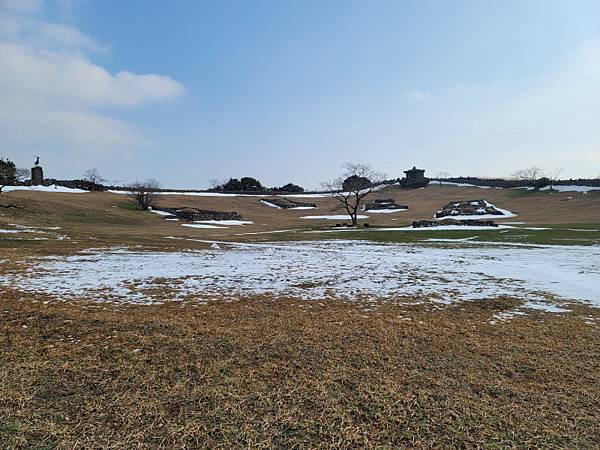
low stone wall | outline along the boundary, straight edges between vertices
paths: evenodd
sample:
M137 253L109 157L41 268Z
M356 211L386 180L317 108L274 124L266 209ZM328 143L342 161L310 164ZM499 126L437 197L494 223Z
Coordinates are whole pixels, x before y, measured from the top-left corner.
M175 208L155 207L153 209L169 213L176 217L184 220L193 221L218 220L243 220L242 216L236 212L226 212L207 210L192 208Z
M450 219L446 219L441 221L429 220L425 220L415 221L411 224L413 228L434 228L440 226L446 226L450 225L461 226L476 226L499 227L493 220L477 219L464 219L458 220Z
M300 202L286 198L267 198L261 200L270 203L284 209L288 209L300 207L306 207L315 208L318 206L314 203L310 203Z
M364 211L395 209L408 209L408 206L404 205L397 204L393 199L375 199L373 202L365 204Z

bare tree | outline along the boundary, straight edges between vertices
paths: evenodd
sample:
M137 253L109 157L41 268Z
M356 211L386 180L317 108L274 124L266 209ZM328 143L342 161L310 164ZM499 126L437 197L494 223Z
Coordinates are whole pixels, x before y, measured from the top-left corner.
M216 190L222 187L222 186L226 182L216 178L213 178L208 181L209 185L209 188L213 190Z
M159 196L159 191L161 187L160 183L155 179L152 178L141 182L137 180L127 186L131 193L131 197L138 208L146 210L153 207L157 204Z
M342 176L332 181L322 183L324 190L331 191L333 197L343 205L351 219L353 226L356 226L358 213L360 207L364 200L377 186L381 185L386 176L376 172L368 165L353 163L345 163Z
M90 168L92 169L87 169L83 174L83 180L96 184L101 184L106 181L101 175L97 168Z
M438 172L435 174L435 178L437 182L438 180L440 187L442 184L443 180L448 178L450 177L450 173L441 171L443 172Z
M529 185L534 186L536 185L537 181L545 176L544 172L541 168L537 167L532 167L528 168L521 169L513 173L512 177L518 180L523 181Z

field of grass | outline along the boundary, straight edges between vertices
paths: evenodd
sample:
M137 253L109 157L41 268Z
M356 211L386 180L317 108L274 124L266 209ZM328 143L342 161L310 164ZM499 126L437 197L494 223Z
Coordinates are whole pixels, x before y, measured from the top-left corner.
M540 226L545 229L531 229L537 226L518 226L508 229L456 230L447 230L391 231L387 231L383 228L376 229L368 228L336 231L328 229L320 233L315 230L315 234L321 239L333 238L338 239L354 239L369 240L377 242L391 242L414 243L439 242L446 239L450 244L453 240L457 241L461 240L476 243L500 243L546 245L600 245L600 223L585 224L555 224Z
M488 322L493 315L516 306L513 300L470 302L442 309L421 305L388 305L371 312L359 304L332 301L308 303L282 299L254 298L202 306L171 304L147 307L120 307L82 302L67 305L37 296L24 299L21 294L4 292L0 314L0 334L3 344L0 359L0 442L3 448L369 448L515 448L597 448L600 438L600 369L599 312L580 306L564 316L536 312L494 325Z
M580 304L568 304L568 312L557 314L534 310L507 320L504 315L524 302L513 298L462 302L442 307L434 302L409 299L365 305L365 301L307 301L259 296L210 301L206 304L170 302L160 305L132 306L93 302L84 296L69 302L37 292L24 293L0 284L0 448L433 448L599 448L600 440L600 310ZM20 204L20 209L0 210L0 272L24 272L37 257L73 254L85 249L121 246L140 251L179 251L208 247L207 240L246 242L287 240L352 239L445 246L453 240L523 244L594 245L600 244L600 195L553 194L437 187L420 190L382 193L410 206L410 211L369 218L373 227L402 227L417 219L430 218L437 208L450 200L483 198L519 214L511 220L528 223L506 229L487 231L381 231L377 229L331 230L333 222L301 220L305 212L281 211L261 205L256 198L222 198L166 197L162 203L238 212L254 224L215 230L189 229L148 212L133 209L127 199L117 194L61 194L13 193L3 198ZM332 199L317 199L320 214L340 214ZM33 227L29 231L15 232L19 226Z

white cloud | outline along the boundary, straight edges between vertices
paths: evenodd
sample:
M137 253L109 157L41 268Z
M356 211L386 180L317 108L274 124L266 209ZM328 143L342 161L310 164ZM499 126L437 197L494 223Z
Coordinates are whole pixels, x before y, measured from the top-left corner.
M414 100L420 100L425 99L431 97L431 93L428 91L423 91L415 89L412 90L404 94L404 98Z
M26 44L39 48L50 49L58 51L88 51L100 53L107 53L111 50L109 46L101 44L94 39L86 35L76 28L71 26L57 23L53 23L37 20L22 15L8 14L0 14L0 39Z
M150 141L143 133L127 122L110 116L110 107L120 109L144 106L149 103L173 99L183 94L184 86L166 75L150 74L138 74L127 70L111 73L85 56L85 52L104 52L107 48L75 28L65 25L35 20L25 14L0 13L0 60L3 66L0 75L0 153L10 153L15 160L14 152L29 156L35 148L55 148L78 159L94 153L98 156L126 152L148 145ZM36 2L20 2L1 0L3 6L8 6L14 11L34 11Z
M7 96L32 96L36 104L41 100L59 105L74 106L107 106L130 107L154 101L173 98L183 93L183 86L169 77L151 74L140 75L125 71L113 75L100 66L92 63L79 55L41 51L24 45L7 42L0 42L0 58L3 62L3 69L0 73L0 89Z

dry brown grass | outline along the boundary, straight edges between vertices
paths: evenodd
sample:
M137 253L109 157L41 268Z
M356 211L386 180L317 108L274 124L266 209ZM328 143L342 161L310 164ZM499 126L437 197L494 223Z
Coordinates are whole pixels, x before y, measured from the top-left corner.
M133 209L127 195L104 193L70 194L18 191L0 194L2 198L21 203L23 209L0 210L0 227L10 223L39 226L61 226L63 231L71 240L56 243L22 242L17 245L21 253L44 254L45 249L52 247L50 253L71 252L82 248L112 245L138 245L166 250L203 245L188 242L184 243L163 239L168 236L208 239L246 241L274 239L275 235L261 234L246 234L275 230L298 229L304 230L324 225L333 226L333 221L309 220L299 218L306 215L343 214L338 202L329 198L310 199L319 205L318 210L279 210L260 204L260 197L206 197L165 195L161 201L161 206L187 206L224 211L237 211L255 224L218 229L197 229L181 227L181 223L165 221L158 215ZM556 224L600 223L600 192L580 193L527 193L520 190L487 189L431 185L425 189L407 190L390 187L370 197L392 197L399 203L409 205L409 211L395 214L372 214L368 223L378 226L400 226L409 224L414 220L431 218L438 209L449 201L484 198L501 208L508 209L518 214L517 220L539 225ZM0 251L11 246L0 238Z
M51 302L43 305L44 297L26 298L16 292L4 291L0 311L0 440L2 448L376 448L511 448L597 448L600 443L600 326L585 324L578 315L599 315L580 306L577 314L553 315L538 313L496 325L485 322L496 312L514 307L514 300L466 303L440 310L428 306L388 305L368 313L358 304L343 302L303 302L257 298L198 306L174 304L158 306L122 307L82 302L76 305Z
M571 314L555 315L536 313L491 326L487 321L497 312L514 307L515 300L467 303L439 310L426 305L386 305L367 313L359 302L303 302L257 298L198 306L183 304L130 307L79 302L68 304L0 288L0 448L220 448L243 447L272 448L316 447L327 448L449 448L597 448L600 443L600 312L573 305ZM219 210L237 210L255 225L217 230L193 230L161 219L158 215L132 210L124 196L104 193L64 194L17 192L3 195L20 202L22 209L0 210L0 228L15 224L59 227L68 240L11 240L12 234L0 238L0 271L23 270L28 264L27 256L63 255L87 248L119 245L164 250L180 250L206 245L198 242L165 239L166 235L202 239L249 240L274 238L240 233L315 226L320 224L299 219L300 215L340 213L332 199L317 199L319 211L281 211L261 205L257 197L165 197L164 205L186 205ZM393 189L379 194L409 205L411 210L401 214L372 216L370 222L377 225L401 225L418 218L426 218L448 201L484 197L498 206L520 213L517 219L534 223L600 223L600 194L521 194L508 191L432 186L424 190L408 191ZM591 325L580 319L583 314L596 317Z

